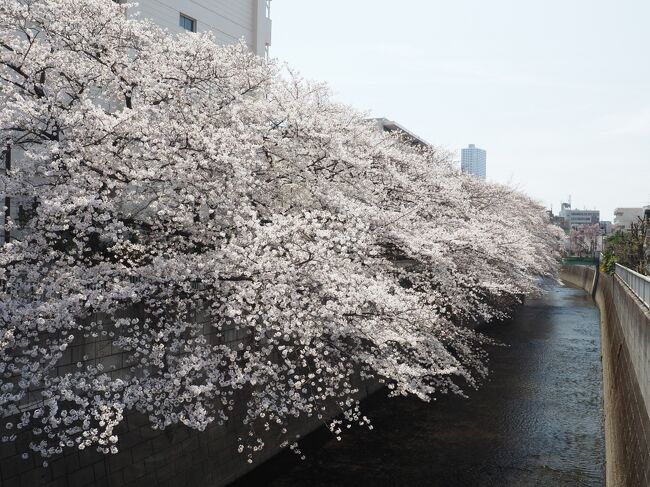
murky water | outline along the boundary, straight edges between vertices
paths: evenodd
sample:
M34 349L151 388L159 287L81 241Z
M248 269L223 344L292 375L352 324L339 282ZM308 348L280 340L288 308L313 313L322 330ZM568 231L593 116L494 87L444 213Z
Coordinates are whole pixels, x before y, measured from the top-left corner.
M365 402L365 411L373 420L374 430L355 428L338 442L323 428L303 440L302 447L308 458L303 462L287 451L279 455L236 484L240 486L374 486L604 486L604 445L599 327L599 316L588 295L576 288L555 286L542 299L530 301L508 322L487 327L482 331L510 346L491 348L491 376L478 391L470 391L470 398L443 397L429 404L413 399L388 399L381 392Z

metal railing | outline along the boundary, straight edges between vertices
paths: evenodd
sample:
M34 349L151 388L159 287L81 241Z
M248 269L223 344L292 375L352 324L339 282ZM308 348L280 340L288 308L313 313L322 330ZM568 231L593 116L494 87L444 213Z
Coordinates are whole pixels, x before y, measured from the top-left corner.
M619 264L616 264L615 269L616 274L627 286L646 306L650 308L650 277L642 275L630 269Z

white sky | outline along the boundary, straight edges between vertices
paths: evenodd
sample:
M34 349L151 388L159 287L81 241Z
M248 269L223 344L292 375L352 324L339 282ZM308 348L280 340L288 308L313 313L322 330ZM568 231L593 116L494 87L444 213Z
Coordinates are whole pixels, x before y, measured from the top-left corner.
M308 78L328 82L339 100L374 115L393 119L429 141L457 152L471 142L486 150L488 179L511 183L558 212L560 201L572 196L573 208L600 208L602 220L611 220L614 207L650 205L650 0L327 0L272 0L273 39L272 56L285 61Z

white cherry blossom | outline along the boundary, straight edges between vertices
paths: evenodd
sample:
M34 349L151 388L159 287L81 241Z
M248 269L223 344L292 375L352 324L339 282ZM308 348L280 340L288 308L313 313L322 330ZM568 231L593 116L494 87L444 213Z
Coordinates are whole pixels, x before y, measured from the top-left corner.
M355 400L359 379L384 382L394 395L414 395L427 401L440 392L462 393L486 373L481 337L466 324L502 316L515 299L539 289L539 277L555 274L559 237L536 202L510 188L460 175L443 149L414 147L397 136L380 132L356 110L333 102L325 85L305 81L279 64L256 58L242 45L221 48L210 34L186 33L172 36L152 24L124 16L125 7L106 0L0 0L0 134L8 141L16 162L10 174L0 177L1 192L37 201L33 213L11 243L0 247L0 411L6 419L1 434L10 441L16 428L32 430L32 449L45 457L73 447L115 453L120 443L115 429L130 410L147 414L154 429L181 423L201 431L212 422L228 422L235 407L245 410L243 421L252 431L238 448L250 458L265 445L257 432L274 428L300 454L285 426L296 417L307 414L326 421L334 405L345 414L329 426L338 438L349 422L369 424ZM76 367L56 369L76 346L94 340L110 340L113 351L124 357L119 370L101 359L79 357Z

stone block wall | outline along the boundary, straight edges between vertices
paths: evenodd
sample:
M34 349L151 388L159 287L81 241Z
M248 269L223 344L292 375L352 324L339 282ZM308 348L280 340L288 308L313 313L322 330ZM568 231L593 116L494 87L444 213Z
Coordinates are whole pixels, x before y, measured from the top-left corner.
M649 366L648 358L650 351L650 311L629 290L618 277L600 274L594 298L601 312L601 336L604 383L604 398L606 445L606 474L608 487L627 487L650 486L650 403L646 394L650 386L646 372ZM583 266L565 266L561 278L590 292L596 269Z

